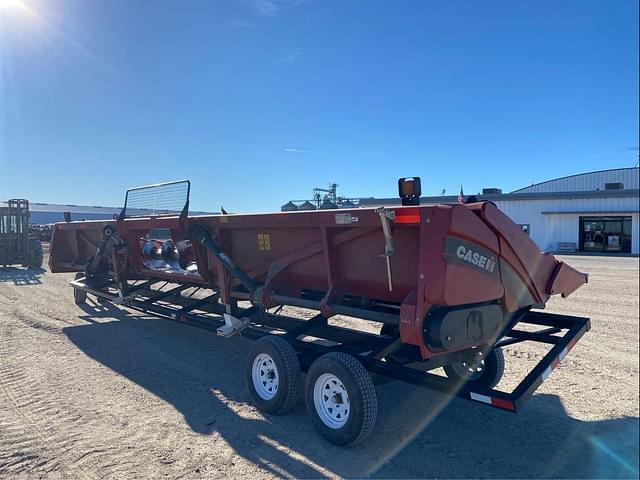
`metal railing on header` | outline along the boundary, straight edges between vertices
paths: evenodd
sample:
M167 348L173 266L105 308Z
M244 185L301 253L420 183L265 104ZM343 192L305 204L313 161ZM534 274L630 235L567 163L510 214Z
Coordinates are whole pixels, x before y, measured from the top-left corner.
M124 206L118 218L120 221L126 218L139 217L177 215L184 217L188 216L189 207L190 183L189 179L169 182L128 189L126 193Z

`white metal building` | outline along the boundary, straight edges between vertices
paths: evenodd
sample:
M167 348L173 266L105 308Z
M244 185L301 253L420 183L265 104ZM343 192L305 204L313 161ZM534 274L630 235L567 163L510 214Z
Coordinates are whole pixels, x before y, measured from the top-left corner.
M584 173L547 181L504 194L498 189L484 189L482 194L477 195L478 200L489 200L494 202L529 234L541 250L554 251L577 251L599 253L639 253L639 214L640 206L639 169L635 167ZM398 199L372 199L361 199L361 206L400 204ZM422 204L456 202L456 196L422 197Z
M55 204L30 202L30 217L29 222L32 224L50 224L64 221L64 212L69 212L72 221L85 220L109 220L118 215L121 211L123 207L88 206L65 204ZM190 211L190 214L197 215L209 214L209 212ZM138 214L145 214L146 212L140 209L135 209ZM0 201L0 206L8 206L5 202Z

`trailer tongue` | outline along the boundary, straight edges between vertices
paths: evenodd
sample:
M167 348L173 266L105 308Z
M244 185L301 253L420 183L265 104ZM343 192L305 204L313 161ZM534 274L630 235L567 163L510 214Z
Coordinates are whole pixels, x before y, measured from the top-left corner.
M54 228L49 264L52 272L78 272L73 283L75 301L82 304L88 294L126 307L213 330L224 336L240 335L258 340L250 351L246 368L247 384L255 405L267 413L284 413L295 405L301 385L300 371L308 371L305 394L309 414L320 433L331 442L344 445L363 440L373 428L377 411L375 391L368 371L516 412L588 329L590 319L539 312L551 295L567 296L586 282L588 277L547 253L541 253L525 233L490 202L420 206L414 185L402 179L398 186L405 206L251 215L222 215L188 216L189 182L176 182L129 190L120 216L112 221L62 222ZM549 346L547 353L510 393L495 389L505 371L502 348L523 341ZM332 319L336 314L379 323L380 334L338 325ZM310 320L283 314L285 305L315 311ZM446 377L431 372L443 367Z

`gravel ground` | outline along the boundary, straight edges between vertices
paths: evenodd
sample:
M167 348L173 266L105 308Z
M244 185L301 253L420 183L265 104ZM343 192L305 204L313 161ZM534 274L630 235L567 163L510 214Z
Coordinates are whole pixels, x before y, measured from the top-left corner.
M322 441L308 421L302 400L290 415L278 417L264 416L249 404L242 377L247 339L222 339L210 332L112 307L89 304L82 309L73 304L68 275L12 269L0 270L0 477L92 478L179 477L395 477L410 478L433 477L638 477L639 267L638 258L566 257L568 263L591 274L590 283L568 299L552 299L548 311L589 316L593 327L517 416L396 382L377 387L380 411L377 425L367 443L349 448L337 448ZM540 351L520 345L506 349L507 375L501 386L508 386L540 357Z

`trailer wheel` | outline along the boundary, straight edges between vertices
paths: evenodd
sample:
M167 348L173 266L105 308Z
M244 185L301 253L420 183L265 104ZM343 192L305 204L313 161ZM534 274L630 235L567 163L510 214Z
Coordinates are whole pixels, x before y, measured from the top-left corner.
M323 437L333 444L343 446L359 442L365 439L372 432L377 416L377 397L371 377L362 364L353 356L340 352L331 352L318 358L311 366L307 375L306 392L306 403L308 412L315 427Z
M248 355L246 366L246 380L249 393L255 406L261 411L272 414L283 414L294 408L299 397L300 385L300 365L296 354L291 345L283 339L273 336L265 336L255 342Z
M80 305L86 303L87 295L86 291L81 290L75 287L73 292L74 298L74 302L76 305ZM77 272L75 276L75 280L76 280L85 276L85 274L81 272Z
M474 359L467 362L460 362L443 367L448 378L458 383L466 383L466 386L480 388L493 388L499 383L504 373L505 363L504 354L500 348L495 348L484 354L482 351L478 350Z

